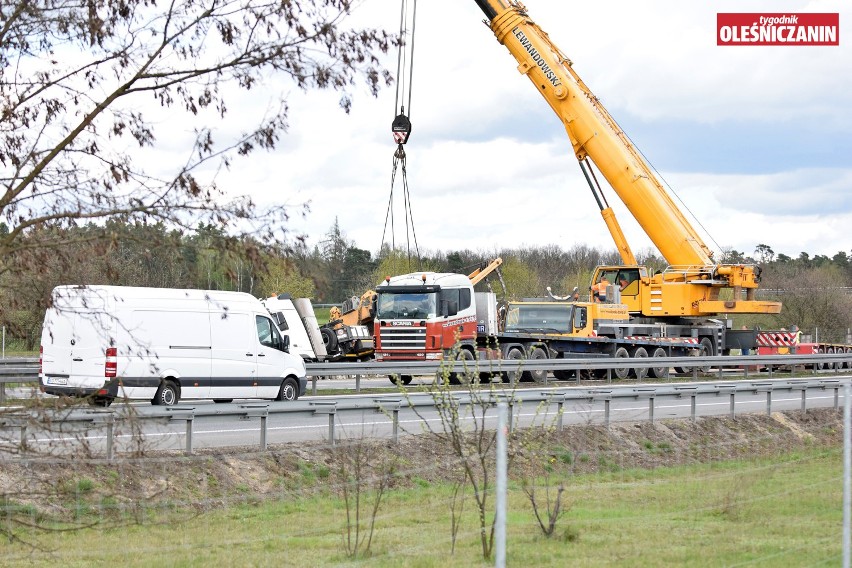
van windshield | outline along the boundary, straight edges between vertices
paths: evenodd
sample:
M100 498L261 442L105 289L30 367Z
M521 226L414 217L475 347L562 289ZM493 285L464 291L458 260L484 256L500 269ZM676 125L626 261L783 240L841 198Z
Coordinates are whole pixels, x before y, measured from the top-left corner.
M378 296L376 317L380 319L418 319L435 318L437 313L437 293L433 292L423 293L397 293L381 292Z

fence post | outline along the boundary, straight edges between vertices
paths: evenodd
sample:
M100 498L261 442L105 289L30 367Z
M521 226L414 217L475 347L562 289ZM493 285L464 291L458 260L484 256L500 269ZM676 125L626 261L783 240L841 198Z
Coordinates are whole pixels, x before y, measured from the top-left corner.
M498 421L496 446L496 468L495 523L495 567L500 568L506 568L506 526L507 504L507 438L508 430L507 425L508 403L500 401L498 405Z
M772 391L770 386L770 388L765 395L767 395L766 400L766 408L767 416L770 416L772 412Z
M6 330L5 326L6 325L2 326L2 358L6 359L5 358L5 346Z
M604 401L605 405L605 425L607 429L610 427L610 422L611 416L610 412L611 410L610 406L611 402L610 398L606 398Z
M852 387L847 383L844 387L844 451L843 456L844 460L843 493L843 526L842 549L842 567L850 568L850 563L852 548L852 399Z
M735 419L735 390L730 391L730 418Z
M654 422L654 408L655 398L652 394L649 398L649 420L652 425Z
M806 413L807 388L806 387L801 389L801 411L802 413Z

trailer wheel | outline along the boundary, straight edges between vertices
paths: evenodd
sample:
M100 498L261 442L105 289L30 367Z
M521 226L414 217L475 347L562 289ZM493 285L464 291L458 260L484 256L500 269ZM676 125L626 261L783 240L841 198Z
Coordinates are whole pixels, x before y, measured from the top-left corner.
M336 333L333 329L326 327L322 327L320 331L326 350L329 354L336 353L338 348L338 342L337 338Z
M531 380L537 383L542 383L546 381L548 371L544 369L542 370L531 370L523 373L522 380ZM528 358L529 361L545 360L549 358L546 349L542 347L534 347L531 352Z
M630 374L638 380L646 378L648 371L648 367L636 367L630 370ZM648 354L647 350L643 347L637 347L633 349L632 348L631 357L635 359L641 359L648 358Z
M659 379L663 379L667 377L669 371L668 367L660 366L662 367L651 367L649 371L652 377ZM667 356L666 352L663 348L659 347L654 350L651 358L659 358Z
M558 370L554 370L553 373L556 380L569 380L573 378L573 371L565 369Z
M827 366L828 370L833 370L838 369L842 367L842 365L838 363L828 363ZM835 355L836 352L834 347L829 347L826 352L830 355Z
M616 378L620 380L623 380L628 378L630 372L630 368L616 368L612 370L612 371ZM630 357L629 353L626 348L622 347L618 347L615 352L614 358L618 359L623 358L628 358Z
M513 385L522 380L523 374L520 370L521 363L511 364L511 368L508 372L504 373L505 379ZM506 360L515 361L521 361L525 359L525 355L521 347L512 347L507 352L505 358Z
M392 384L399 386L409 385L412 382L413 378L411 375L390 375L389 378Z
M162 382L156 393L152 403L153 405L172 406L176 405L178 403L180 396L179 386L172 380L167 380Z

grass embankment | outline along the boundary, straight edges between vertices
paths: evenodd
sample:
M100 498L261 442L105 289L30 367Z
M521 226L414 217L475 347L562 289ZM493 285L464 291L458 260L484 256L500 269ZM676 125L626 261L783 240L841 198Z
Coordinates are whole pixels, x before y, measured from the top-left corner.
M611 428L580 426L545 435L544 469L522 469L520 458L512 464L509 501L508 563L514 566L670 566L800 566L838 563L840 552L842 472L838 413L827 411L700 420L615 425ZM4 481L13 483L16 476L64 487L46 502L33 499L32 519L61 507L77 514L77 523L96 523L95 528L69 532L36 532L19 526L15 535L37 544L42 550L32 550L22 544L5 542L4 565L60 564L64 567L119 563L128 566L276 565L309 566L352 564L428 567L483 565L475 506L468 494L453 555L451 532L452 485L445 482L455 468L439 439L406 438L399 447L379 441L370 452L374 463L396 451L400 475L378 510L370 557L353 561L344 553L343 540L347 510L340 497L338 477L329 447L294 445L263 454L174 457L111 465L97 462L88 469L74 469L64 461L42 469L34 462L6 468ZM540 487L565 482L568 507L552 538L542 536L520 482L536 470ZM362 504L364 512L372 504L369 491ZM127 498L134 491L142 498Z
M539 532L524 493L514 484L509 499L508 564L518 566L666 566L748 565L753 566L802 566L836 562L840 552L841 455L837 450L810 450L768 460L725 462L711 465L624 471L602 475L581 475L570 480L567 493L571 508L558 523L556 537L546 538ZM19 546L6 544L5 563L19 565L54 562L67 566L103 564L166 566L236 565L315 566L350 562L341 547L345 508L337 498L321 496L303 500L236 506L179 522L157 525L158 511L149 511L146 525L43 535L39 542L53 553L30 553ZM482 565L473 504L468 500L455 554L450 555L450 488L445 484L423 484L390 493L380 508L373 540L370 566L409 566L432 567Z

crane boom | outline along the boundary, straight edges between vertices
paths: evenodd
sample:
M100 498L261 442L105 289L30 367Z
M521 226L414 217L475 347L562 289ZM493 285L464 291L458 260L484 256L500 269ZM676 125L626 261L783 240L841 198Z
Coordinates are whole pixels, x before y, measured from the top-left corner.
M757 302L753 296L759 281L759 267L745 265L721 265L714 262L713 253L682 213L639 152L601 103L573 69L572 63L529 16L521 3L511 0L475 0L486 16L487 22L497 38L517 60L519 72L526 75L563 123L576 156L601 208L601 212L625 264L636 266L636 262L610 208L592 182L593 174L590 163L594 164L669 264L671 269L662 274L643 276L642 288L633 300L626 302L632 311L655 316L669 315L688 316L724 313L779 313L781 306L778 302ZM724 288L733 289L732 300L722 300L718 292ZM680 284L677 290L668 284Z

